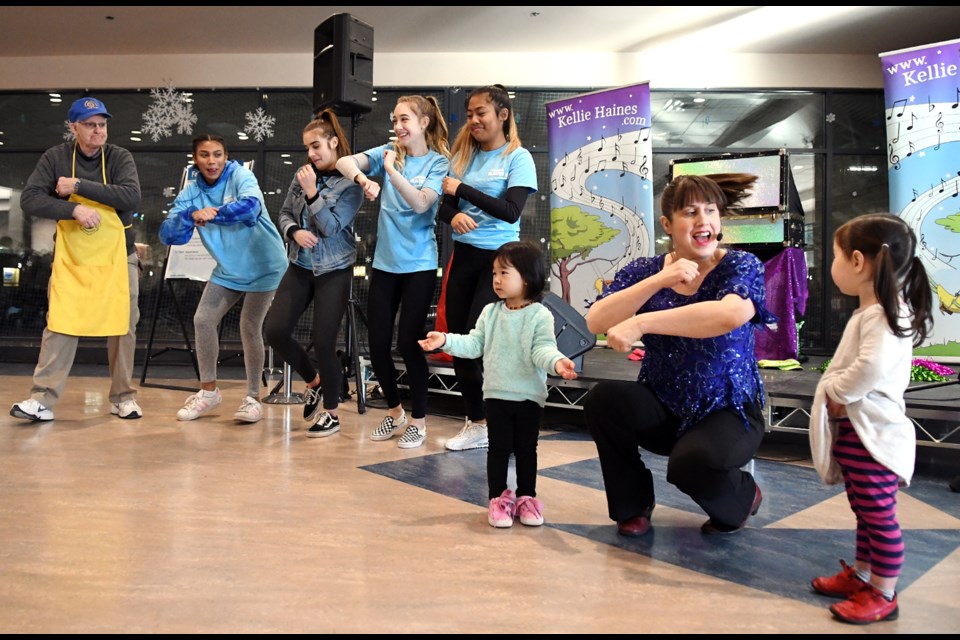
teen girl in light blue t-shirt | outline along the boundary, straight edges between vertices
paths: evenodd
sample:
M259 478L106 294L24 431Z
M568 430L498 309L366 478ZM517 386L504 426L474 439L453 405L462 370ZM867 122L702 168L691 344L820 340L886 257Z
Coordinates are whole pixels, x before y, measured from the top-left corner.
M359 183L369 201L380 197L380 211L368 302L368 333L371 364L389 407L387 414L370 436L374 441L388 440L402 427L407 426L397 443L402 449L422 446L426 436L425 420L428 388L428 365L419 343L435 290L438 255L435 234L435 221L442 181L449 168L446 124L434 97L406 96L399 98L393 113L393 124L396 141L339 160L336 165L341 174ZM409 421L401 404L391 349L395 321L399 313L397 347L403 358L411 394L411 417ZM371 180L367 176L384 177L384 187Z
M520 216L528 196L537 191L536 169L531 154L521 145L508 92L501 84L475 89L466 100L466 120L454 143L450 175L443 182L443 198L438 217L453 228L454 249L445 287L446 326L451 333L467 333L474 327L483 308L497 299L490 284L493 255L502 245L519 239ZM488 442L485 409L482 392L483 374L481 361L456 358L452 361L465 406L465 423L459 434L446 442L447 449L458 450L486 447Z

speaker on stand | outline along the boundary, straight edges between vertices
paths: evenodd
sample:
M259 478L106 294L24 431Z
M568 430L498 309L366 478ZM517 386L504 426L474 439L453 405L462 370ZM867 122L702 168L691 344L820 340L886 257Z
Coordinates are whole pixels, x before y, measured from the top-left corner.
M356 153L356 132L363 115L373 109L373 60L374 32L371 26L345 13L333 15L315 28L314 53L314 114L330 107L338 116L349 116L351 121L350 136L351 152ZM350 398L349 379L355 378L358 412L362 415L366 409L366 382L360 356L357 320L367 326L366 317L355 294L352 278L351 281L345 323L345 348L340 354L344 370L341 398Z

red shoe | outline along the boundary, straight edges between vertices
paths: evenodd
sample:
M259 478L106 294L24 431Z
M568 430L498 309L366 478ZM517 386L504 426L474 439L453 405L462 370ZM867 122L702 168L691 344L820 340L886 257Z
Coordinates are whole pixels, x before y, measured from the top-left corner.
M617 526L618 534L627 537L640 537L647 533L651 527L650 517L652 513L653 508L652 506L639 515L623 521L618 521Z
M899 614L896 593L891 601L887 600L885 596L873 587L869 586L852 595L849 599L833 604L830 609L834 616L841 621L853 624L869 624L874 622L896 620Z
M842 568L840 572L832 576L821 576L812 580L811 585L815 592L828 596L847 599L862 590L868 588L868 584L859 577L854 568L848 565L841 559L840 563Z

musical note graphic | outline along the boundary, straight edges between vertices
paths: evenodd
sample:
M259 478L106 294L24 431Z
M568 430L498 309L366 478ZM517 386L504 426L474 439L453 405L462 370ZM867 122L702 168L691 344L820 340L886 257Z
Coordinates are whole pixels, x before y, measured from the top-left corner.
M578 165L582 164L582 148L578 150L577 159L577 163Z
M894 148L893 144L888 144L888 154L889 152L888 161L889 163L894 166L895 169L899 169L900 157L894 152Z
M943 128L944 128L943 117L943 112L941 111L938 115L935 125L938 132L942 132Z
M645 142L649 141L651 127L642 127L638 132L637 138L634 142L635 145L639 142Z
M895 137L891 139L891 142L895 144L899 141L900 137L900 128L901 126L899 122L897 124L897 133Z
M649 159L648 155L645 154L640 167L639 172L641 176L645 178L648 176L650 169L646 166Z
M902 103L902 108L899 114L895 114L898 118L902 116L904 112L906 107L907 99L905 98L898 100L894 101L893 107L891 109L891 114L887 118L888 120L892 119L893 112L898 104ZM958 94L960 94L960 90L958 90Z
M916 202L918 195L919 195L916 189L914 187L912 190L913 194L913 198L912 198L911 202Z
M611 159L612 161L616 161L620 153L620 149L618 143L615 143L615 149L613 157Z
M911 123L907 128L908 132L914 128L914 123L916 120L916 115L915 113L911 113Z
M912 156L915 151L915 149L914 145L912 141L908 141L909 150L907 154L907 158L908 157Z
M934 110L935 106L932 104L930 95L929 97L928 95L928 112L932 112Z
M956 88L956 94L957 102L955 102L952 106L953 109L956 109L960 103L960 88Z
M607 160L603 159L599 161L598 160L598 164L596 170L595 168L595 173L599 173L599 172L604 170Z
M627 163L624 161L622 161L622 170L620 174L619 173L619 177L623 177L625 174L627 170Z

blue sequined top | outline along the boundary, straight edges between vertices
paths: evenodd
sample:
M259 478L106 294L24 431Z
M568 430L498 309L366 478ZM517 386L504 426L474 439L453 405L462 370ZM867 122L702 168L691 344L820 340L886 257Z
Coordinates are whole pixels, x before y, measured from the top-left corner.
M732 407L750 428L744 413L744 406L753 403L763 407L763 387L754 351L754 336L756 325L773 323L777 319L765 309L764 267L761 261L751 253L730 249L704 280L695 294L688 296L676 293L673 289L665 288L657 292L639 309L638 313L670 309L704 301L715 301L733 293L753 302L757 312L751 321L726 334L712 338L691 338L650 334L645 334L642 339L646 351L637 381L648 385L664 405L681 420L678 435L716 410ZM661 271L664 265L665 254L649 258L639 258L621 269L600 297L625 289Z

